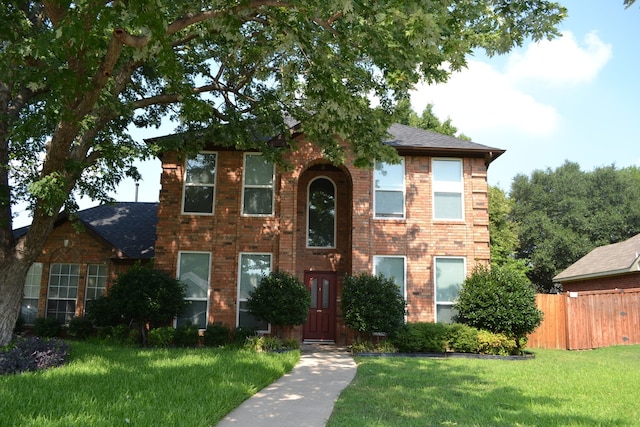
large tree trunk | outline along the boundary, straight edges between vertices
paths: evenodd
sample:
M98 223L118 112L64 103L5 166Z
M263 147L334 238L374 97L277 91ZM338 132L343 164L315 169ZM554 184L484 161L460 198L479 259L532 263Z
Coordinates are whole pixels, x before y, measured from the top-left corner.
M24 281L30 264L15 257L3 260L0 266L0 297L0 347L6 345L11 341L14 328L20 313L20 308L23 296Z

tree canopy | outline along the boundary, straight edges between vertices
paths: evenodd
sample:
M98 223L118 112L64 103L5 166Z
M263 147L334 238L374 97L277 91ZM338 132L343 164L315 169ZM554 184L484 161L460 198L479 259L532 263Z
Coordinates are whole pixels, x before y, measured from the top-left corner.
M0 287L0 346L8 341L18 313L24 278L28 267L39 254L61 208L75 209L74 195L84 195L96 200L108 200L108 194L125 175L138 176L132 160L153 154L156 149L183 148L184 139L169 140L166 147L148 146L132 139L128 131L131 124L141 127L158 126L165 116L179 121L181 130L239 149L257 149L274 159L279 155L264 137L286 130L284 115L300 121L304 132L334 163L344 161L345 155L336 136L348 141L358 165L369 165L375 160L395 159L396 152L380 143L391 120L393 107L418 81L437 82L465 66L466 56L476 49L484 49L490 55L506 52L529 38L536 40L554 36L567 11L556 2L544 0L519 1L499 0L422 2L415 0L385 0L370 2L343 0L242 0L235 2L216 0L179 0L91 2L13 0L0 2L0 127L0 274L4 279ZM33 220L29 231L16 247L11 228L12 209L19 200L28 202ZM198 138L191 137L188 142L198 144Z
M445 135L454 136L466 140L470 140L470 138L463 134L457 134L458 130L453 124L449 117L443 121L438 118L433 111L434 105L428 103L420 116L412 109L409 99L401 99L397 104L394 113L394 117L396 122L421 129L430 130Z
M530 176L518 175L512 183L510 194L513 204L512 218L519 230L519 246L517 257L527 261L531 268L528 276L540 290L549 291L553 288L552 278L557 274L596 247L624 240L640 232L640 170L635 167L621 169L611 166L597 168L590 172L582 171L578 164L568 161L556 169L536 170Z

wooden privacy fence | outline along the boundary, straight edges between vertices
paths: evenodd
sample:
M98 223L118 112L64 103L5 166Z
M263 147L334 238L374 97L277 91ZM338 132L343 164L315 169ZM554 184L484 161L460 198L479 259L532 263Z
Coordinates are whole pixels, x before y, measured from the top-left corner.
M544 314L544 319L540 327L529 336L528 347L566 349L578 350L620 345L640 344L640 288L593 291L571 292L556 295L542 294L537 294L537 306Z

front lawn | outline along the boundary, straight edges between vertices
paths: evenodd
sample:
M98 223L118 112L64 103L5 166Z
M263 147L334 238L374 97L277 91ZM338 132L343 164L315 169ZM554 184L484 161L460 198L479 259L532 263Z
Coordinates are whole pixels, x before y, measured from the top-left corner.
M534 350L535 359L523 360L437 359L401 357L379 358L357 357L358 371L354 381L342 392L327 426L394 426L625 426L640 425L640 346L621 346L587 351Z
M71 362L62 367L37 372L0 376L0 426L114 426L118 425L147 426L205 426L214 425L243 401L290 370L299 361L299 351L266 354L245 350L232 350L205 348L189 349L145 349L108 346L79 342L71 342Z

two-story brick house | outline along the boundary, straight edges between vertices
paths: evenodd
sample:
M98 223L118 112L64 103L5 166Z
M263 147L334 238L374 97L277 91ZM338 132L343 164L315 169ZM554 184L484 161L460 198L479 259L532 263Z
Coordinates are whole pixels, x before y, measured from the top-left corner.
M345 275L366 272L393 277L408 302L408 321L448 321L451 317L451 305L463 280L476 263L487 263L490 258L487 171L490 163L505 151L431 132L397 124L388 129L393 138L385 143L395 147L403 161L399 164L377 163L373 169L353 167L350 160L336 167L324 159L321 152L301 135L295 136L298 149L286 156L293 170L283 170L266 161L261 154L217 147L213 140L198 155L187 158L176 152L165 152L162 157L162 172L155 254L155 267L175 273L186 285L191 308L177 323L192 321L202 328L213 322L268 330L268 325L260 324L246 312L246 299L263 275L277 269L295 274L312 291L312 302L307 323L299 331L302 339L346 342L350 338L340 312L340 295Z

